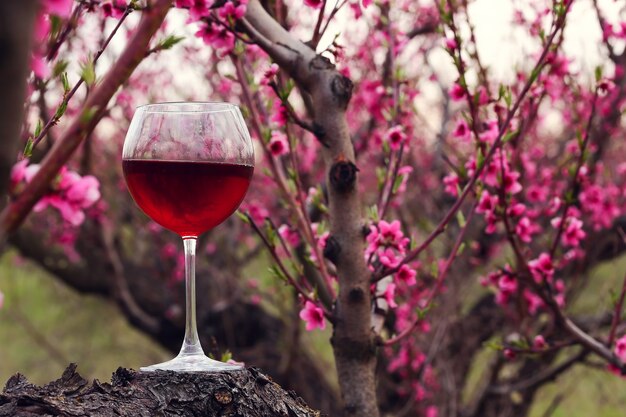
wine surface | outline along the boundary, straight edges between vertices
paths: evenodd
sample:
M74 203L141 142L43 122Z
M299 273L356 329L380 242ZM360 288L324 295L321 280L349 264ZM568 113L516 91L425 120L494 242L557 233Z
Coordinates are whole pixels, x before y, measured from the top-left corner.
M249 186L253 172L253 166L208 162L149 160L126 159L122 161L124 174L130 193L137 204L147 215L160 225L183 236L196 236L220 224L235 211L243 199Z

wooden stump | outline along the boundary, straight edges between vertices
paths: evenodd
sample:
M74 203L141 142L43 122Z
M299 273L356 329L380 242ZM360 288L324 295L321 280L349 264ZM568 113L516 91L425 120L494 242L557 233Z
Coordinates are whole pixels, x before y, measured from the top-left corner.
M17 374L9 379L0 397L0 417L17 416L29 417L36 416L83 416L98 417L121 416L195 416L270 417L319 417L320 413L311 409L293 391L287 392L255 368L219 373L177 373L169 371L160 371L152 373L142 373L120 367L113 375L110 383L104 383L94 380L91 384L77 373L75 364L70 364L59 379L41 387L29 383L23 375Z

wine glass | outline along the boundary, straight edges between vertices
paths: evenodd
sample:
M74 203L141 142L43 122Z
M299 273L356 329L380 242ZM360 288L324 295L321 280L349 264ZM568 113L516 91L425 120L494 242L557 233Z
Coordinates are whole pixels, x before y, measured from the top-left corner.
M195 286L195 250L198 236L223 222L237 209L248 189L254 169L254 154L253 145L239 108L229 103L207 102L174 102L144 105L137 108L124 141L122 166L128 188L137 205L158 224L180 235L184 243L186 295L186 323L184 340L178 357L166 362L141 368L142 371L169 370L184 372L195 371L217 371L236 370L242 367L217 361L205 356L197 332Z

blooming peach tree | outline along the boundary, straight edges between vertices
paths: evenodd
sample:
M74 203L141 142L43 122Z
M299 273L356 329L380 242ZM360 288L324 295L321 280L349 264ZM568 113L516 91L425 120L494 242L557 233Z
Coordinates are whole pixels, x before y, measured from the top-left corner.
M331 342L342 401L340 411L323 401L334 396L332 388L307 398L317 407L351 416L403 415L526 416L538 389L576 365L598 364L618 375L626 373L626 339L622 317L626 280L618 283L599 316L579 315L571 304L592 282L590 271L602 262L619 256L625 247L623 214L626 207L626 169L621 114L626 94L625 55L619 46L626 34L623 22L595 2L590 4L601 32L603 64L588 72L564 50L571 10L587 4L581 0L538 0L512 6L511 24L530 43L510 80L498 79L482 61L468 0L414 1L319 0L262 2L258 0L94 1L44 0L36 18L28 96L22 132L23 148L10 176L10 201L0 216L0 231L27 256L38 257L19 236L22 230L46 224L46 235L73 263L81 263L80 247L96 233L118 284L113 294L134 324L167 345L163 322L176 322L176 303L165 301L152 308L124 280L124 232L150 237L161 256L160 273L171 288L181 280L182 260L168 233L131 210L119 176L120 147L134 107L144 102L173 99L234 101L242 107L258 151L254 183L238 214L223 229L234 246L203 242L206 253L241 260L224 266L241 279L233 284L254 306L278 305L296 340L287 356L303 350L298 321L309 333L332 328ZM237 265L265 259L269 255L272 285L261 284ZM483 351L491 357L479 374L483 382L466 398L469 369ZM177 73L177 67L197 69L202 76ZM446 66L432 65L432 55L445 60ZM119 31L128 39L111 42ZM29 211L36 212L20 227ZM168 66L166 55L178 61ZM97 63L106 60L104 73Z

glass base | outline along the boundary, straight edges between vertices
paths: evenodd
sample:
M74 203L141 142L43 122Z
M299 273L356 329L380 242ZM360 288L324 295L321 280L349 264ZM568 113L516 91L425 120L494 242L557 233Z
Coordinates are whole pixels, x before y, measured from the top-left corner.
M243 366L230 364L214 360L202 354L196 355L180 355L171 360L161 363L140 368L140 371L145 372L153 372L159 370L181 372L214 372L235 371L243 369Z

